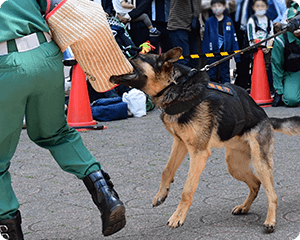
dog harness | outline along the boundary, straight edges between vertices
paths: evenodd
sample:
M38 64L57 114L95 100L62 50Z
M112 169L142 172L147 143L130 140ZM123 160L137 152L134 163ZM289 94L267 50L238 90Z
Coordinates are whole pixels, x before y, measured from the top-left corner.
M234 130L233 128L231 132L231 137L235 136L241 132L245 125L245 115L243 106L237 92L228 84L223 85L211 82L208 82L206 86L207 90L205 95L200 97L196 97L186 101L175 101L163 110L166 114L170 115L174 115L186 112L192 108L198 105L202 102L211 98L217 97L215 91L220 93L222 99L222 94L230 95L230 97L234 98L234 106L235 110L239 113L234 120L235 124ZM196 74L199 71L195 69L191 69L186 75L181 77L168 86L156 95L156 98L160 96L168 89L172 86L176 85L180 85L184 84ZM227 111L224 108L223 111Z

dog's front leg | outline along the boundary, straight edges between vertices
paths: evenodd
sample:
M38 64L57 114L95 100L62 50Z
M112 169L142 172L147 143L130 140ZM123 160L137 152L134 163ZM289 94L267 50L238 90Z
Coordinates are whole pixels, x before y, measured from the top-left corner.
M184 142L180 139L174 136L174 140L170 157L164 170L162 174L161 182L159 190L153 200L153 205L154 207L159 205L163 203L165 200L168 194L170 188L170 184L174 181L174 177L175 173L182 162L187 153L187 149Z
M206 149L208 150L200 151L196 151L193 153L189 151L191 158L188 176L182 193L181 200L176 210L173 215L169 218L168 223L168 225L172 228L176 228L183 225L185 219L189 208L191 205L193 200L193 196L198 185L199 179L201 174L205 167L207 159L210 155L210 150Z

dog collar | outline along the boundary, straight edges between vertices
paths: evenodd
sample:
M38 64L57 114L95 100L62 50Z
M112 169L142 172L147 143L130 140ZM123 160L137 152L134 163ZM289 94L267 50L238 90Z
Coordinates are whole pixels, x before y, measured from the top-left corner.
M198 70L194 68L190 70L187 74L176 79L174 79L174 82L176 85L180 84L184 84L186 82L198 72ZM181 81L178 81L179 80Z
M198 71L198 70L194 68L190 70L186 75L182 76L179 77L174 79L172 83L159 92L155 97L159 97L169 88L174 85L178 85L186 83L189 79L195 75Z

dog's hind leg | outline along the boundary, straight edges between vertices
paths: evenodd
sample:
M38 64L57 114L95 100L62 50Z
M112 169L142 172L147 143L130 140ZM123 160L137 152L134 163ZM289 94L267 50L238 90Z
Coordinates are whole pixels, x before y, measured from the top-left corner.
M260 131L253 131L249 134L249 138L248 140L251 148L252 164L256 173L264 188L267 196L268 206L268 212L267 217L264 223L264 226L267 232L273 232L275 228L276 222L277 201L277 197L274 189L273 182L273 154L274 140L273 131L272 127L268 124L263 124L259 130Z
M163 203L165 200L168 194L170 187L171 183L174 181L174 177L175 173L182 162L187 153L187 149L184 142L180 139L178 137L174 137L174 140L170 156L167 164L162 174L161 182L159 190L152 202L153 206L157 206Z
M245 142L242 147L238 149L232 149L226 148L226 161L229 173L237 180L245 182L248 186L250 191L248 196L244 203L235 207L232 211L232 214L236 215L239 214L244 214L248 212L255 198L256 198L260 188L260 183L259 179L255 176L250 167L250 160L251 162L250 153L250 148Z
M185 219L189 208L191 205L193 200L193 196L198 185L199 179L201 174L205 167L207 159L211 153L210 149L206 149L201 151L194 149L189 149L189 153L191 158L190 163L188 176L181 196L181 200L174 214L170 217L168 221L168 225L172 228L176 228L183 225Z

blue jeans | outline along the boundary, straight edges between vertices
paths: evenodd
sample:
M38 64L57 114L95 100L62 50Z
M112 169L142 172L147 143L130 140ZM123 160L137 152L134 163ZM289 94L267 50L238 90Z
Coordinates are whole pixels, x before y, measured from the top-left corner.
M229 61L226 61L222 63L214 67L209 70L209 77L212 78L217 79L217 75L218 67L220 65L221 72L221 76L222 82L223 84L227 82L230 82L229 71ZM221 57L214 57L209 59L209 64L211 64L223 58Z
M190 31L179 29L180 30L170 31L173 45L173 47L180 47L184 50L183 51L182 55L185 56L193 54L198 54L198 44L197 39ZM194 68L197 68L198 61L197 57L196 59L188 58L184 58L186 59L179 60L178 63Z

